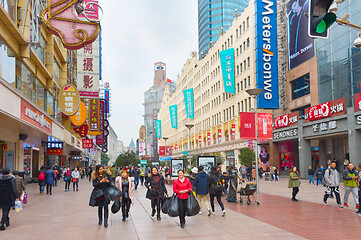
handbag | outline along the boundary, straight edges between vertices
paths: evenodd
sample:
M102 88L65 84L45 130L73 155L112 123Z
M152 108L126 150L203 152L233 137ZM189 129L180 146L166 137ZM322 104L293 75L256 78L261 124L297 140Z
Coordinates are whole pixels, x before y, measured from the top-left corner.
M26 191L24 191L23 196L23 204L27 204L27 195Z
M200 207L198 202L193 191L191 191L188 196L186 207L186 215L189 216L194 216L198 214L200 210Z
M75 178L73 179L72 180L73 183L77 182L77 179Z
M173 194L173 195L170 200L169 203L168 211L168 215L171 217L175 217L179 216L179 205L178 198L176 194Z

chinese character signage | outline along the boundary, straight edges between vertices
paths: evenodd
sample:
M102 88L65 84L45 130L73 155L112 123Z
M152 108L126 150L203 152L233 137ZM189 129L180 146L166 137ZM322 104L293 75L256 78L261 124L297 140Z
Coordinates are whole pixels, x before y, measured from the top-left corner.
M255 14L255 36L256 76L257 86L264 90L258 98L258 108L271 109L275 109L279 108L278 71L278 59L277 36L277 0L255 0L256 13ZM250 63L246 63L250 65L254 60L250 57Z
M62 155L63 153L63 142L48 142L47 145L47 154L50 155Z
M177 105L171 105L173 106L169 106L170 116L171 124L172 128L178 129L177 128Z
M187 117L190 118L194 119L194 101L193 88L191 88L183 91L184 95L185 105Z
M99 98L99 40L97 40L91 44L84 46L84 48L77 51L77 75L78 87L79 93L81 97L92 98Z
M87 116L87 110L85 104L82 102L80 102L80 106L76 114L70 117L72 123L76 126L80 126L84 124L86 120Z
M90 99L89 102L89 112L89 133L87 134L93 135L95 136L100 134L99 123L99 107L100 109L99 99Z
M82 139L82 148L87 149L92 149L93 147L93 139Z
M21 111L20 115L21 119L22 119L27 122L34 126L35 126L50 134L52 133L52 121L42 113L36 109L31 105L29 103L22 99L21 102Z
M284 114L286 115L279 116L274 119L274 128L279 129L277 128L282 128L290 126L297 125L298 123L299 117L299 113L298 111L290 114Z
M320 132L329 130L333 130L337 128L337 122L335 121L328 121L330 122L325 122L318 124L316 124L312 125L312 129L314 133L316 132Z
M156 122L155 120L155 124L156 130L157 138L161 138L161 120L157 120Z
M328 117L333 117L341 115L346 114L346 101L345 97L330 102L326 102L309 108L305 110L306 118L306 122L320 119Z
M100 146L103 146L105 143L105 111L104 113L105 102L104 100L100 100L99 109L99 129L101 133L101 134L96 136L96 144Z
M72 116L78 112L80 104L80 99L79 94L75 86L71 84L67 84L61 88L59 95L59 100L58 98L60 108L64 114L68 116Z
M110 110L109 111L110 104L109 106L110 102L110 90L104 90L105 106L105 113L108 114L109 114Z
M231 48L220 52L220 58L222 70L223 79L225 92L232 93L230 94L235 94L235 80L234 61L234 48Z

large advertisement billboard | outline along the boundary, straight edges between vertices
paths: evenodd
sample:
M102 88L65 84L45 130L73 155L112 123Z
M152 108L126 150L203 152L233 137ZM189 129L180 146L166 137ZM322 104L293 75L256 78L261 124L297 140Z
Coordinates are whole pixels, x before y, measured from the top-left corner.
M314 41L308 34L308 19L307 15L309 6L309 0L290 0L286 6L287 16L288 38L288 48L289 68L290 70L306 61L314 56Z
M258 108L271 109L275 109L279 108L279 99L278 76L278 60L277 37L277 0L255 0L256 10L256 35L255 39L256 47L256 76L258 88L265 89L258 99Z

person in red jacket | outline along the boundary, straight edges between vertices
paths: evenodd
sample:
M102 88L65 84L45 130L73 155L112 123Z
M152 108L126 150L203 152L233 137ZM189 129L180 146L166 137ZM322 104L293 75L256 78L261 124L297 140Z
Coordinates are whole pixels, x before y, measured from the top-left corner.
M178 173L178 179L175 180L173 186L173 192L177 194L179 205L179 216L181 228L184 228L185 223L186 207L187 201L189 194L189 193L192 189L192 187L191 183L189 179L184 177L184 173L183 170L179 170Z

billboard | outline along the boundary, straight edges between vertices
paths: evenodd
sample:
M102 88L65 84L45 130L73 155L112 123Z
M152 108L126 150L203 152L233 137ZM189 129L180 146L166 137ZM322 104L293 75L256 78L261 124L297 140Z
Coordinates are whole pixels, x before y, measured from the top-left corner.
M185 105L187 117L194 119L194 101L193 88L191 88L183 91L184 95Z
M308 31L308 16L304 13L308 13L309 4L309 0L291 0L286 4L287 17L288 39L288 56L289 68L290 70L306 61L314 56L314 39L309 36Z
M170 117L172 129L173 128L177 129L177 105L175 104L176 105L169 106Z
M258 98L258 108L271 109L275 109L279 108L278 70L278 60L277 37L277 0L255 0L256 12L255 23L256 31L255 41L256 47L256 71L257 87L265 90L263 92Z
M223 80L225 92L232 93L230 94L235 94L235 79L234 60L234 48L230 48L220 52L221 69L222 69Z
M139 145L139 155L142 156L146 155L146 148L145 150L146 146L146 143L144 142L140 142Z
M258 139L264 140L268 140L272 139L273 135L272 122L272 114L270 113L257 113L257 125ZM240 121L241 125L240 130L240 138L243 139L255 139L255 113L249 112L241 112L240 115Z

